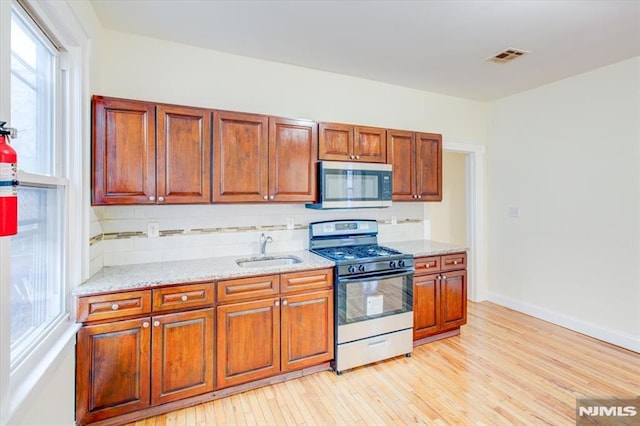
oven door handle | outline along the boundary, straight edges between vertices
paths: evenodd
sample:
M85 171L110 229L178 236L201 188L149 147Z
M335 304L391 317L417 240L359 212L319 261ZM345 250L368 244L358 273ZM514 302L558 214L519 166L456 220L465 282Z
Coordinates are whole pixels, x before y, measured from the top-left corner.
M338 283L347 283L356 282L369 281L373 279L380 280L400 277L412 275L414 274L414 269L403 271L403 272L388 274L372 274L362 275L355 278L338 278Z

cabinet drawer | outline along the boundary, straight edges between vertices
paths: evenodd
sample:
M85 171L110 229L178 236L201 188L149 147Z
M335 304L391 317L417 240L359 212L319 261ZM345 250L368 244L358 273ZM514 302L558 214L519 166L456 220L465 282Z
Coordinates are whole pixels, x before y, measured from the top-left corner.
M150 291L134 291L130 292L126 292L103 295L80 297L78 301L78 316L77 321L82 322L99 320L116 318L149 313L151 310L151 295Z
M280 275L269 275L229 280L219 281L217 285L217 300L220 303L261 298L276 295L280 292Z
M447 255L441 256L441 271L448 271L462 269L466 269L467 265L467 258L466 253L462 252L463 253L458 253Z
M424 257L416 258L414 262L415 275L432 274L430 273L439 272L441 268L441 260L440 256L432 256L430 257Z
M215 284L211 282L199 284L192 284L153 290L153 311L161 311L197 307L213 305L215 298Z
M324 270L307 271L283 274L281 276L281 293L289 293L314 290L329 289L333 286L333 269L322 269Z

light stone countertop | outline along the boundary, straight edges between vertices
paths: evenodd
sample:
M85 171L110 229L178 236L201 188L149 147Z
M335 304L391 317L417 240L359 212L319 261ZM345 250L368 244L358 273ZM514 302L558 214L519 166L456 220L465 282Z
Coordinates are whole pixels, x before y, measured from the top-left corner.
M289 255L295 256L301 259L302 263L280 266L256 267L241 267L236 264L237 259L251 257L241 255L190 260L137 264L131 265L109 266L104 267L85 282L72 291L75 296L83 296L95 294L172 284L217 280L257 275L275 274L331 267L335 266L334 262L305 250L282 253L270 253L267 257Z
M131 265L109 266L104 267L85 282L73 290L73 295L81 296L165 285L236 278L256 275L275 274L331 267L335 266L334 262L312 253L307 250L282 253L271 253L268 257L275 256L292 255L301 259L302 263L279 266L257 267L244 268L237 265L235 260L249 256L231 256L202 259L138 264ZM426 240L383 243L380 244L417 257L436 255L459 252L469 250L464 246Z
M466 246L446 243L428 240L415 240L411 241L393 242L385 243L381 243L381 245L393 248L403 253L411 254L415 257L438 255L453 253L465 252L469 250Z

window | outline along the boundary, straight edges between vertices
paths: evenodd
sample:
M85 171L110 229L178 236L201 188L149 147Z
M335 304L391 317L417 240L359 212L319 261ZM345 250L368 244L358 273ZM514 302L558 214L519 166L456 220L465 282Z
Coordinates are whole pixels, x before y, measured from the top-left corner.
M11 279L10 348L10 373L14 375L42 341L68 317L65 277L65 250L66 246L65 219L67 182L61 164L61 130L57 124L63 122L63 88L64 76L58 65L60 52L19 4L13 4L11 19L11 127L18 128L18 137L12 144L18 155L18 234L11 238L10 263Z

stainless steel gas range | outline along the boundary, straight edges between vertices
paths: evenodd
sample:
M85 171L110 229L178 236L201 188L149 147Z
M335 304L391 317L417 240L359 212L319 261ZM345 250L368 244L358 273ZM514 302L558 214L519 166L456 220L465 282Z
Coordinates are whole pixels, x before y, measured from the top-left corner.
M333 368L339 375L345 370L403 354L410 356L413 346L413 256L377 244L378 225L375 220L337 220L311 223L309 227L310 251L335 262L335 357Z

